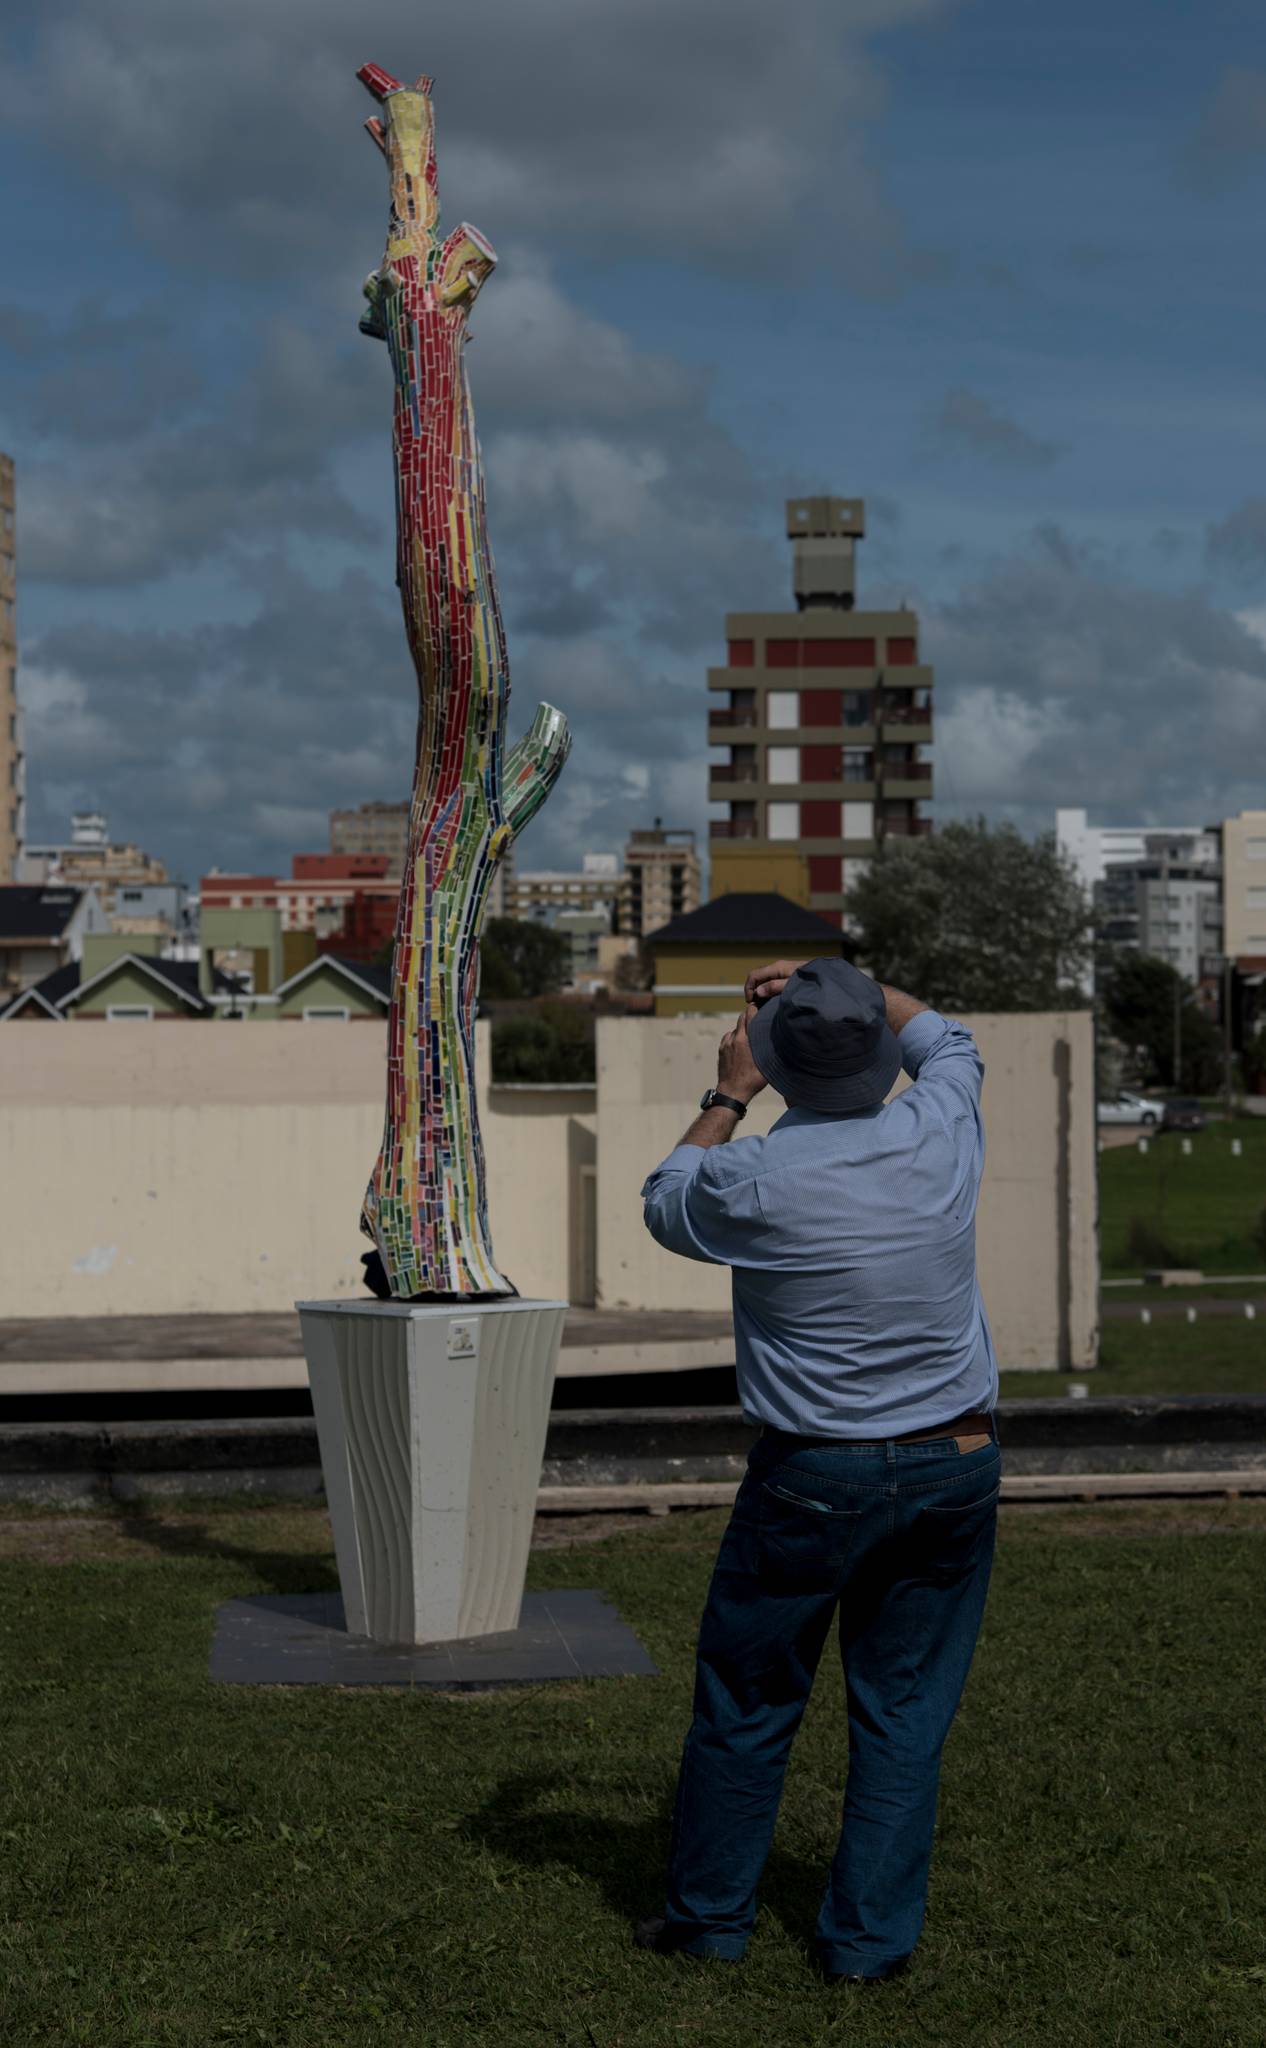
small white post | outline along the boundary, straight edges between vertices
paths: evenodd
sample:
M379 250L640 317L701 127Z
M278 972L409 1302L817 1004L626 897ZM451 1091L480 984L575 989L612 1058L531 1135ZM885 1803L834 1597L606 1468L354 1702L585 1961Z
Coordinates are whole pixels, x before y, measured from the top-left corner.
M1184 1137L1181 1142L1181 1151L1184 1156L1190 1156L1192 1152L1192 1142L1189 1138Z
M1238 1157L1242 1156L1242 1141L1238 1138L1232 1138L1230 1147L1232 1157Z
M1138 1152L1142 1155L1146 1155L1149 1149L1149 1140L1145 1137L1139 1137L1137 1141L1137 1146Z
M1143 1306L1140 1310L1140 1320L1143 1325L1148 1325L1151 1321L1151 1309Z
M1197 1320L1197 1309L1193 1306L1189 1305L1186 1310L1186 1319L1189 1324L1194 1324Z
M1244 1303L1244 1314L1246 1319L1251 1320L1255 1319L1256 1313L1255 1305L1251 1302Z

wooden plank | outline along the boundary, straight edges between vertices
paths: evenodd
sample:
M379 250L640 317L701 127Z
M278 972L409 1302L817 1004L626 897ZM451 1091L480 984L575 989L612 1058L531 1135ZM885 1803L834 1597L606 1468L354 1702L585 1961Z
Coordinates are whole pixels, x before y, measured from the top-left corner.
M1041 1474L1004 1476L1001 1489L1002 1502L1062 1501L1070 1502L1112 1499L1266 1495L1266 1470L1237 1469L1224 1471L1081 1474ZM643 1509L650 1512L689 1507L723 1507L731 1505L737 1491L736 1481L718 1481L546 1486L537 1492L538 1513L592 1512Z

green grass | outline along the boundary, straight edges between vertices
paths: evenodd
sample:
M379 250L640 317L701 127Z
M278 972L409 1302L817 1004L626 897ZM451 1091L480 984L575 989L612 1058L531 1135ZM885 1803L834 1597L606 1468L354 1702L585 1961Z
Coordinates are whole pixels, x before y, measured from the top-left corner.
M535 1554L534 1584L604 1587L647 1641L663 1675L459 1698L359 1690L213 1688L205 1670L215 1603L254 1589L309 1589L333 1582L324 1519L311 1510L135 1517L131 1536L49 1520L0 1526L5 1775L0 1816L0 2038L30 2048L167 2048L550 2044L550 2048L740 2048L840 2042L854 2048L1146 2048L1260 2045L1266 1978L1266 1792L1260 1767L1260 1593L1266 1513L1205 1504L1198 1509L1006 1513L994 1592L965 1704L948 1745L928 1929L909 1978L875 1993L829 1991L814 1977L807 1946L839 1805L845 1746L838 1675L828 1661L798 1744L750 1955L742 1969L645 1956L629 1946L629 1918L658 1905L676 1756L689 1711L693 1637L722 1518L680 1515L585 1548Z
M1261 1271L1265 1262L1262 1245L1255 1237L1266 1203L1266 1120L1246 1117L1213 1125L1191 1136L1192 1154L1184 1156L1178 1134L1153 1139L1145 1156L1134 1146L1116 1147L1099 1154L1099 1186L1103 1271L1105 1277L1124 1276L1156 1263L1197 1266L1211 1273L1248 1273ZM1169 1242L1175 1256L1164 1261L1132 1258L1129 1247L1130 1218L1138 1216ZM1241 1140L1241 1157L1231 1156L1231 1138Z
M1193 1285L1169 1286L1137 1280L1108 1286L1101 1297L1104 1304L1120 1304L1135 1310L1141 1305L1157 1303L1189 1303L1199 1308L1201 1302L1213 1299L1248 1300L1266 1303L1266 1269L1257 1278L1239 1281L1212 1278L1206 1282Z
M1234 1317L1200 1317L1194 1326L1181 1319L1157 1319L1145 1326L1138 1320L1105 1322L1101 1329L1099 1368L1084 1373L1004 1372L999 1375L1003 1399L1032 1399L1066 1395L1070 1378L1084 1381L1092 1397L1183 1394L1266 1394L1266 1313L1251 1322Z

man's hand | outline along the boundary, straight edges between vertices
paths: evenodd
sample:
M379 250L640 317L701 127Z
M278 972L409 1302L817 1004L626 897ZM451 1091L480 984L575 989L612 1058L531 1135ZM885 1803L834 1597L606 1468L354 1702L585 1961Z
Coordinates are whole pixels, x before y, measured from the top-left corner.
M750 1048L747 1028L749 1015L755 1014L755 1003L739 1016L734 1027L722 1038L718 1054L718 1090L746 1104L767 1085L765 1077L757 1065Z
M744 993L748 1005L757 1007L781 993L791 975L807 962L803 961L784 961L773 963L750 972L746 979Z

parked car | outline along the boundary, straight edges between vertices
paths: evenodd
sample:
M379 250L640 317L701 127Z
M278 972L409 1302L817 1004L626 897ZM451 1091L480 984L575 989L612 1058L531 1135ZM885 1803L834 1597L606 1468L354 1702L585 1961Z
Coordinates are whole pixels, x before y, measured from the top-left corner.
M1162 1129L1186 1132L1204 1130L1210 1120L1201 1105L1195 1098L1174 1098L1165 1103L1162 1124Z
M1099 1102L1097 1110L1098 1121L1103 1124L1141 1125L1151 1127L1160 1124L1166 1107L1161 1101L1123 1092L1110 1100Z

